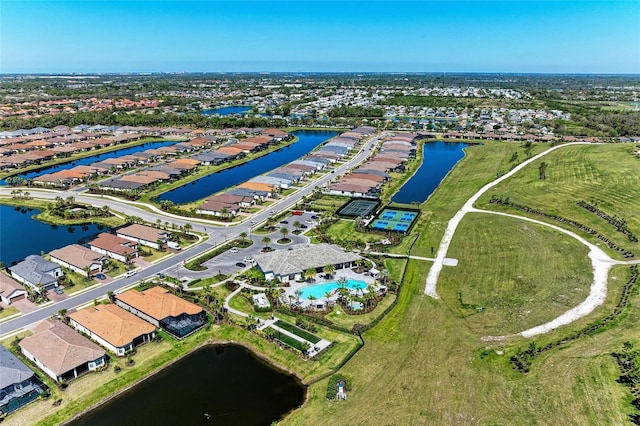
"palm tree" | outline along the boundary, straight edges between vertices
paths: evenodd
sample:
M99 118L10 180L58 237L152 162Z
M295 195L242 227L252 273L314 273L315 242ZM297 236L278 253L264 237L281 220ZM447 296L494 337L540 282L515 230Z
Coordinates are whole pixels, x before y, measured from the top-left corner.
M310 305L312 310L316 309L315 308L315 306L313 302L317 299L315 296L311 295L307 299L311 301L311 305Z
M244 243L248 235L247 232L244 231L240 233L239 236L244 247Z
M268 236L264 236L261 241L265 245L265 249L268 248L269 243L270 245L271 240Z
M328 291L324 293L325 303L328 308L329 305L329 300L331 296L331 291Z
M314 278L316 274L316 273L315 269L311 268L308 269L304 271L304 275L305 279L310 280Z
M300 230L302 226L300 222L297 219L295 222L294 220L293 226L296 231L298 231ZM299 240L299 238L296 239ZM298 234L299 236L299 233Z
M184 228L183 227L185 233L186 233L190 232L193 228L193 227L190 223L186 222L188 223L185 223Z
M332 276L335 272L335 265L333 264L329 264L325 266L324 265L323 272L326 274Z
M289 232L289 231L286 227L282 227L280 230L281 235L282 233L283 239L285 239Z

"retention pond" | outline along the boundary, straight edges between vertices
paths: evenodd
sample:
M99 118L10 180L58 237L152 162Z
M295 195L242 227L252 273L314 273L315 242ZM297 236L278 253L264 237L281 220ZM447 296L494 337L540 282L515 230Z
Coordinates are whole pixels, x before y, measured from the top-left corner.
M303 403L305 396L305 388L295 377L276 370L257 358L243 347L228 345L211 345L199 349L132 388L69 424L73 426L127 426L152 425L156 426L195 425L270 425Z
M457 143L439 141L435 142L426 142L423 146L423 162L416 172L398 191L392 198L393 202L408 204L413 202L422 203L429 197L448 173L464 155L463 149L469 146L467 143Z

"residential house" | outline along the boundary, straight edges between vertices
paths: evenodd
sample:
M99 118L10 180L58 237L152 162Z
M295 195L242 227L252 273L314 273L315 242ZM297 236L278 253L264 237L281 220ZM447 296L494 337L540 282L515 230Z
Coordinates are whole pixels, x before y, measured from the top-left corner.
M116 231L116 235L119 237L130 240L155 249L160 249L160 243L166 243L170 233L167 231L140 224L133 224L128 226L121 228Z
M102 233L97 236L97 238L89 242L89 246L92 251L105 255L125 263L129 262L131 259L138 256L138 247L136 242L107 233Z
M46 387L29 367L19 360L15 355L2 345L0 345L0 414L10 413L38 398L40 394L46 390Z
M100 273L106 257L87 248L76 244L72 244L50 252L50 257L51 261L69 269L87 278L94 273Z
M113 304L101 305L94 306L82 309L68 315L71 326L77 330L86 334L91 338L118 356L123 356L132 351L138 346L152 340L155 336L155 327L123 309Z
M86 372L95 370L106 365L106 353L98 345L58 320L54 319L48 319L39 324L34 330L35 334L22 339L19 345L24 356L31 361L55 381L60 382L75 378Z
M4 273L0 272L0 300L9 306L12 302L26 298L27 293L24 287L19 283L15 280Z
M9 267L12 277L21 283L26 285L36 292L45 291L57 286L58 278L63 277L63 272L61 266L55 263L48 261L40 256L36 255L29 255L22 261L13 266Z
M174 295L161 287L153 287L144 291L132 289L115 296L115 303L119 306L142 318L157 327L161 327L178 338L182 338L208 323L205 311L199 306Z

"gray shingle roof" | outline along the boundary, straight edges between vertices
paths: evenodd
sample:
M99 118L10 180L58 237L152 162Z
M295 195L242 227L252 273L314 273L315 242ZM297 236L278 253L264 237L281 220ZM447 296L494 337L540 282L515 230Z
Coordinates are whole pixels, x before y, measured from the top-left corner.
M33 376L34 372L31 370L12 353L2 345L0 345L0 389L4 389L6 387L14 384L23 382Z
M47 273L61 267L57 264L46 260L40 256L36 255L30 255L25 258L25 260L9 268L10 271L30 282L36 285L41 284L45 287L54 283L58 280Z
M359 258L355 253L347 252L335 245L329 244L316 244L308 246L290 250L280 250L256 255L255 259L258 265L263 272L272 272L277 275L288 275L305 271L310 268L321 268L330 264L338 264L355 261Z

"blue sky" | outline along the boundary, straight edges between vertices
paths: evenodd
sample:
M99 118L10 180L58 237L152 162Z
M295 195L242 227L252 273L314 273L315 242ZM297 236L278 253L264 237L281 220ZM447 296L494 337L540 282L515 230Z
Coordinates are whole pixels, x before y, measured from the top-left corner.
M640 1L606 2L445 1L385 2L238 1L234 2L216 1L20 1L0 0L0 72L204 72L262 71L325 72L340 71L473 72L620 73L640 73Z

